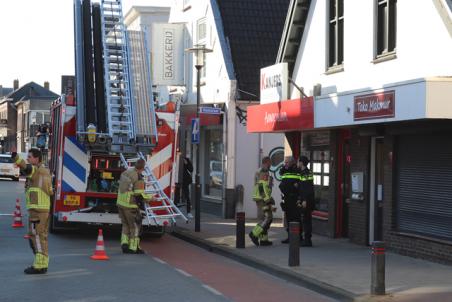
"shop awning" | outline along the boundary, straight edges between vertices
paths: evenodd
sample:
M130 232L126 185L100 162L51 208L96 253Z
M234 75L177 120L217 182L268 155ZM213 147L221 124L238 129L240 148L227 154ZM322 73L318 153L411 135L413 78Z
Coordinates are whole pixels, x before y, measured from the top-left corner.
M313 97L309 97L307 98L290 100L258 105L250 106L247 109L247 131L251 133L285 132L312 129L314 126L314 120Z

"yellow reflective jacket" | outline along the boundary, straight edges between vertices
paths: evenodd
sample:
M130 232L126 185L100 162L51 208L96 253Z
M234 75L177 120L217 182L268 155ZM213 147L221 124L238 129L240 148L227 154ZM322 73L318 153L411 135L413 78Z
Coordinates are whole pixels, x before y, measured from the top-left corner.
M255 177L255 183L253 191L253 197L252 195L253 200L258 201L262 200L265 202L267 202L271 200L272 188L271 189L272 183L272 178L268 170L267 171L262 169L261 169L256 172Z
M119 182L119 190L117 198L117 205L129 208L138 208L135 198L139 196L146 200L152 199L152 195L145 193L145 186L144 182L141 177L138 173L135 168L130 168L121 174Z
M53 192L50 171L41 164L35 165L27 164L24 160L19 158L17 155L14 160L16 164L20 169L26 176L25 192L26 196L26 205L27 209L33 209L42 212L48 212L50 209L50 198L53 194Z

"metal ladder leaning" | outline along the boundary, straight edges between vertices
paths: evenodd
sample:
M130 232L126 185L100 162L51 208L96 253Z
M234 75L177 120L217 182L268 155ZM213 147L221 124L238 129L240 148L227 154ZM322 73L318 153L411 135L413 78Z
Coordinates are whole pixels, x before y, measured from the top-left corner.
M130 144L135 137L134 124L134 113L132 101L130 76L129 71L128 39L123 20L122 5L121 0L101 0L102 33L104 62L104 77L106 93L106 103L108 115L108 131L114 145L121 144Z
M140 151L137 158L126 160L122 153L120 154L121 160L125 168L129 168L129 163L136 162L138 159L142 159L146 161L145 171L144 172L146 186L145 193L153 195L153 200L162 203L159 205L151 205L148 203L144 203L144 208L146 216L148 220L149 224L161 225L161 221L170 220L173 225L176 224L176 218L182 218L188 224L188 219L179 209L173 202L166 194L161 187L159 182L153 173L149 163ZM158 211L164 211L167 213L161 214L155 213Z

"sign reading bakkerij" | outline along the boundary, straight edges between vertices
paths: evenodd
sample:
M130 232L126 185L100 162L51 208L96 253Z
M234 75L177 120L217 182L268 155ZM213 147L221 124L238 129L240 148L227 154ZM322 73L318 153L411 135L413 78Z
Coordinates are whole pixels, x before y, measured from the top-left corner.
M156 23L152 25L152 65L153 85L184 85L183 76L184 51L183 42L183 24L174 24Z

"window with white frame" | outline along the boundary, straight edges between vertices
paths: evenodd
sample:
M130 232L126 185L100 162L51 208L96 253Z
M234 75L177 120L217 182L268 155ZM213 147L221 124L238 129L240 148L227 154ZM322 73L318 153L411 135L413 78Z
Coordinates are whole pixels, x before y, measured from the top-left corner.
M207 27L206 18L202 18L197 21L196 29L197 37L196 41L198 46L203 46L207 47L208 36L207 31ZM201 70L201 78L205 78L206 76L206 57L204 52L204 65L202 69Z
M376 0L377 9L376 10L377 14L376 27L376 57L381 56L390 53L394 52L396 48L396 24L397 16L396 18L397 10L396 11L397 4L397 0Z
M329 0L329 12L328 43L328 68L339 66L343 64L344 54L344 0Z

